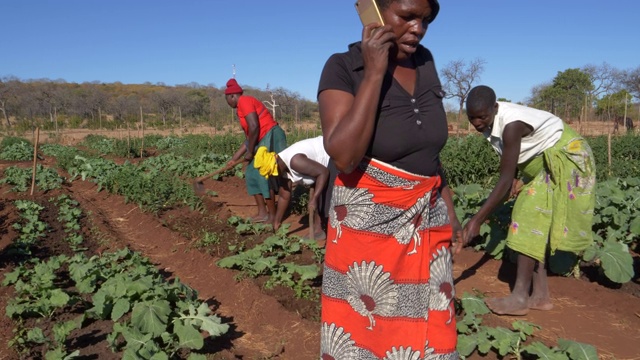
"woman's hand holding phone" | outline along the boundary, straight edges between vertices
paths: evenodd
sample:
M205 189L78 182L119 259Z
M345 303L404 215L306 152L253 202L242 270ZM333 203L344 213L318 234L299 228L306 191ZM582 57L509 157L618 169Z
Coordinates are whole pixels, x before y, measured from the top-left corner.
M381 26L377 23L372 23L367 25L363 28L362 39L362 44L363 58L365 66L365 73L376 74L384 76L384 74L387 70L389 59L389 52L395 43L395 36L390 25Z

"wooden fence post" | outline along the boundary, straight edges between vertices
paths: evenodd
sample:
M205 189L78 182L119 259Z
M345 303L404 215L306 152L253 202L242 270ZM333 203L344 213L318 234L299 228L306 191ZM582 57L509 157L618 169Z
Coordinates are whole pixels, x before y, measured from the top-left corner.
M34 144L33 161L32 179L31 186L30 195L33 196L35 188L35 184L37 168L37 151L39 140L39 127L37 127L36 130L36 135Z
M612 159L611 142L611 134L609 131L608 136L608 175L611 176Z
M143 156L144 142L144 126L143 117L142 108L140 105L140 123L142 136L141 137L141 141L140 158L144 157Z

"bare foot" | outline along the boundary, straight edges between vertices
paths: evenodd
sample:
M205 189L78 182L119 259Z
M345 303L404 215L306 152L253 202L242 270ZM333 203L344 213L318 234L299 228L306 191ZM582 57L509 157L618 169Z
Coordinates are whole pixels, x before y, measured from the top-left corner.
M489 298L484 300L486 304L492 312L498 315L508 315L519 316L526 315L529 310L527 300L514 297L515 296L507 296L509 297L497 298Z
M315 232L314 235L314 240L326 240L326 234L324 231L320 230L319 232ZM307 239L310 239L310 237L308 235L303 238Z
M258 215L248 218L247 220L251 222L257 223L261 223L266 222L269 220L269 216L267 215L262 215L258 214Z
M553 305L550 300L551 299L547 299L535 298L531 297L528 301L528 305L529 309L547 311L553 309Z

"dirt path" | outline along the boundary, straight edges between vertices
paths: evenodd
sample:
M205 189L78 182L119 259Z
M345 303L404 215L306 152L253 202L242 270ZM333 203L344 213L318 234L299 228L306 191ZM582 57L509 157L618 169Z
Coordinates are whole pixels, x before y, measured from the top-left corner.
M226 345L228 351L221 353L222 358L234 358L241 356L245 359L270 358L277 356L283 359L311 359L316 357L319 350L318 324L300 318L297 314L288 311L272 297L266 295L250 280L237 282L233 271L220 268L215 265L216 258L189 247L190 239L186 239L165 227L152 215L141 212L137 206L130 204L123 204L122 198L104 193L98 193L92 184L84 182L74 182L70 189L85 211L90 211L103 221L105 226L112 229L118 240L134 249L142 252L163 269L198 291L201 299L212 299L217 306L217 313L227 322L233 323L233 330Z
M500 317L492 315L491 323L503 323L502 326L509 327L512 322L519 319L531 322L543 328L534 335L556 345L558 337L594 345L597 349L601 359L640 359L640 350L636 344L640 343L640 298L619 290L608 289L598 284L579 279L554 276L549 279L555 308L549 311L533 311L522 317ZM500 296L509 294L510 274L515 274L515 266L491 259L483 259L482 254L467 249L455 258L454 273L457 294L462 295L465 291L472 293L476 290L483 292L488 296ZM229 177L223 181L212 181L205 184L207 188L216 191L220 200L233 212L243 216L251 216L255 210L254 200L245 194L243 181ZM305 232L306 228L300 224L300 217L293 217L287 220L292 223L292 229L298 232ZM499 272L507 275L498 277ZM637 283L634 288L640 289Z
M91 212L94 224L110 236L117 246L126 245L142 252L163 269L198 291L202 299L209 300L224 321L233 324L231 333L223 339L215 359L316 359L319 352L319 323L301 318L298 314L288 311L274 297L265 294L253 281L235 281L236 272L216 267L215 258L190 246L193 241L169 229L163 221L151 214L141 212L136 205L125 204L122 197L97 192L93 183L77 181L70 185L69 190L87 213ZM533 311L523 318L490 316L490 323L508 327L516 319L526 320L542 327L534 336L555 345L560 337L596 346L600 359L640 359L640 299L624 291L609 289L595 283L572 278L550 277L550 284L555 309L545 312ZM513 266L495 260L482 258L482 254L467 250L455 257L454 272L457 295L477 290L490 296L508 294L510 279L515 271ZM255 210L253 199L246 194L243 180L233 177L218 181L206 180L206 188L217 192L221 206L214 210L222 216L230 213L249 217ZM287 219L296 233L305 235L307 230L300 217ZM639 289L637 282L629 285Z

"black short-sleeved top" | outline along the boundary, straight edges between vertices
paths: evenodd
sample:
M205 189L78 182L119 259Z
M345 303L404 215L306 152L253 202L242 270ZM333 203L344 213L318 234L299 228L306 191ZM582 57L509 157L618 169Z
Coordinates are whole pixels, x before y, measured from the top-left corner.
M444 95L430 51L420 45L414 56L417 67L417 78L413 97L388 72L383 82L374 134L366 155L410 172L426 176L441 175L439 153L446 143L448 135L446 115L442 100ZM360 41L349 46L349 52L332 55L325 64L319 84L318 94L324 90L333 89L349 92L355 96L364 76L364 66Z

